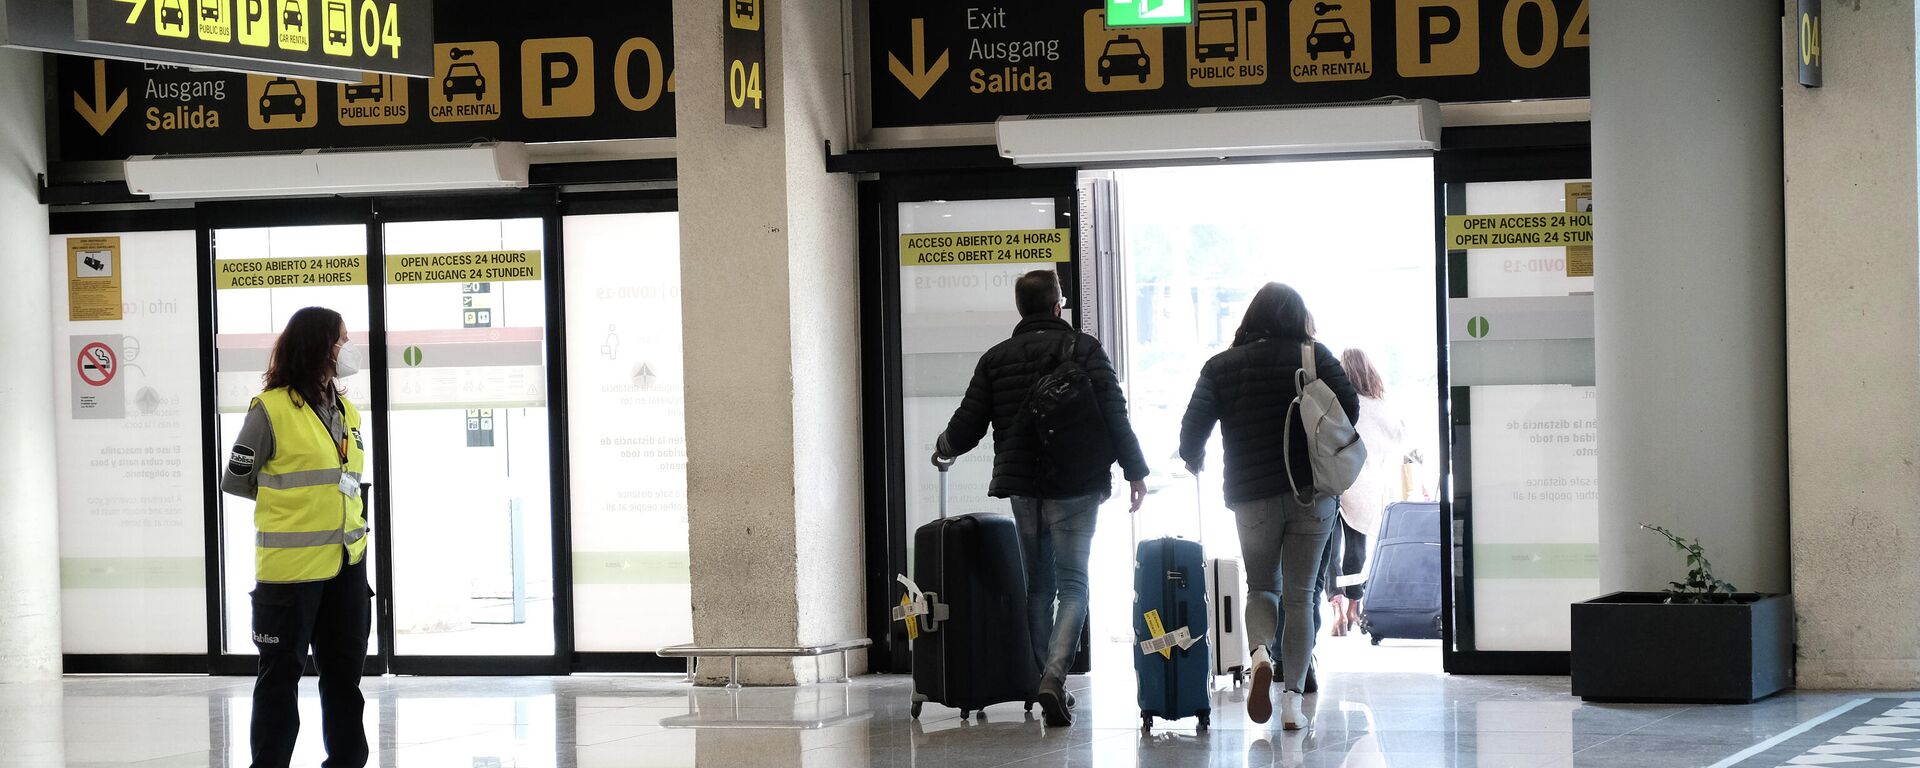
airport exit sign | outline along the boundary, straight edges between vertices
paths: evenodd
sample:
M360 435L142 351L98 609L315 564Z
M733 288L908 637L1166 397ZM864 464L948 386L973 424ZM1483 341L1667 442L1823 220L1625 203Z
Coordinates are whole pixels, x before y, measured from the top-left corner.
M1110 28L1155 25L1188 25L1194 22L1194 0L1106 0L1106 25Z

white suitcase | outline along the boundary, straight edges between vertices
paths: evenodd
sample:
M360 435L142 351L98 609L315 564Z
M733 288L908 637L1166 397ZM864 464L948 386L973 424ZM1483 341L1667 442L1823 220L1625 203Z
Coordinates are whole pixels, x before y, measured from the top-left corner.
M1235 686L1241 684L1249 674L1250 663L1244 628L1244 617L1246 588L1241 561L1235 558L1207 558L1204 567L1212 637L1210 654L1211 672L1213 676L1232 675ZM1202 522L1200 537L1204 548L1205 491L1196 475L1195 480L1197 513Z
M1213 631L1212 654L1212 672L1215 676L1232 675L1236 686L1244 681L1249 664L1244 621L1245 584L1240 560L1228 558L1215 558L1206 560L1205 575Z

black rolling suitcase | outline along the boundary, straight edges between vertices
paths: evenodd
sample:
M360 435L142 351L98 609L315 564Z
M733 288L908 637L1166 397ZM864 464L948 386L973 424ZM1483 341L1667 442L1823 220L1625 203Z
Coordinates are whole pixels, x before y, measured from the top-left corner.
M963 718L994 704L1020 701L1032 708L1039 676L1031 646L1026 611L1026 585L1016 524L1010 516L987 514L947 516L947 468L940 468L940 517L915 531L916 563L907 603L894 613L911 623L914 692L911 714L917 718L925 701L959 709Z
M1440 506L1435 502L1398 502L1388 506L1384 513L1368 574L1361 627L1376 645L1383 639L1437 639L1441 637L1441 577Z

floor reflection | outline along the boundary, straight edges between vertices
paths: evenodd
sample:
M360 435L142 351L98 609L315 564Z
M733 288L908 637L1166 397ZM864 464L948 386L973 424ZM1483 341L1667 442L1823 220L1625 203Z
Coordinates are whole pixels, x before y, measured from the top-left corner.
M1846 693L1793 693L1746 707L1594 706L1569 697L1565 678L1481 678L1398 672L1329 676L1312 705L1316 719L1312 729L1292 734L1245 719L1245 691L1225 685L1215 692L1213 728L1202 732L1191 718L1140 731L1132 675L1076 677L1072 686L1082 702L1074 728L1048 729L1018 704L988 708L983 719L962 721L955 710L928 705L919 721L908 716L910 679L873 675L848 683L785 689L693 689L674 676L582 676L563 678L381 678L369 680L366 726L378 750L373 764L393 768L603 768L617 766L855 768L921 766L1322 766L1350 768L1465 766L1480 768L1710 765L1818 716L1850 698ZM195 677L75 677L58 684L0 685L0 747L6 766L141 766L163 768L246 766L250 679ZM302 701L303 735L295 765L320 766L317 700L310 677Z

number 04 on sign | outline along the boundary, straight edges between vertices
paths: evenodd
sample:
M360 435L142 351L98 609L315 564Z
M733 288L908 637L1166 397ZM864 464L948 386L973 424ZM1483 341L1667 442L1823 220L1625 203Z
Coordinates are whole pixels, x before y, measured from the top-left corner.
M725 83L727 91L723 118L727 124L761 128L766 126L765 20L763 14L766 8L764 0L720 0L724 4L723 57L726 63Z

